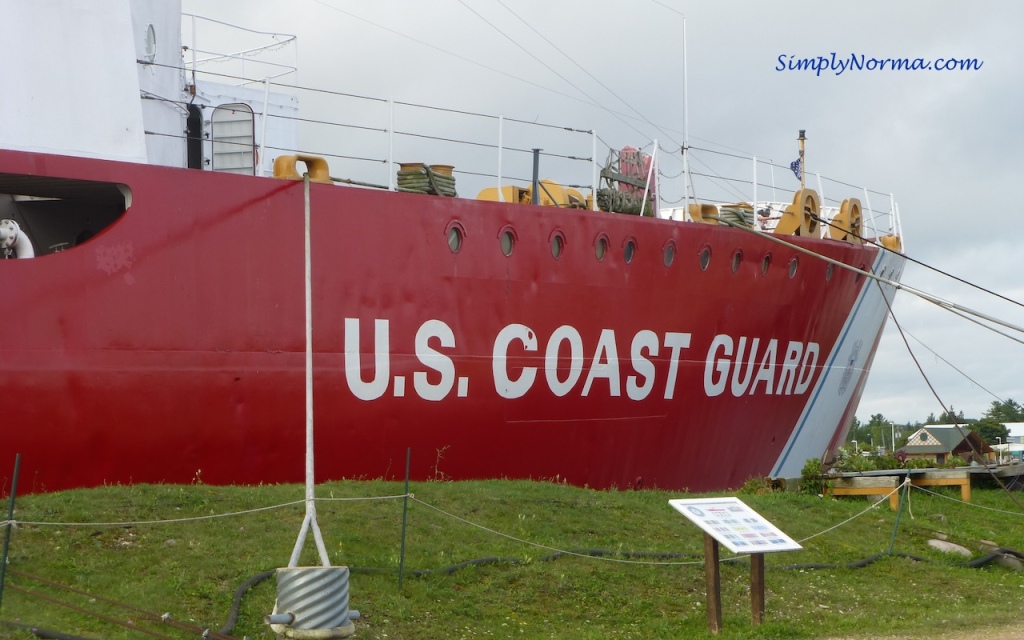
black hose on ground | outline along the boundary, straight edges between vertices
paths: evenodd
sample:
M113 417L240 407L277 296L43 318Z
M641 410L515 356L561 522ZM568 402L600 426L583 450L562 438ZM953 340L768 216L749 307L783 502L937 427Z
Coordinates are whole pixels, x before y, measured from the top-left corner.
M654 558L662 560L686 558L702 558L702 554L662 552L627 552L598 549L577 549L568 551L559 551L542 557L537 560L543 562L553 561L564 556L583 555L594 557L617 556L629 558ZM812 563L781 565L777 568L789 570L814 569L864 568L885 557L902 557L918 562L927 562L925 558L895 551L894 553L879 553L860 560L848 563ZM519 565L527 563L525 559L493 556L470 560L438 569L414 570L408 572L411 576L422 577L437 574L449 575L468 567L495 564ZM233 603L225 626L221 628L220 633L230 634L237 621L242 598L251 587L275 574L276 570L268 570L255 575L244 582L235 592ZM1024 553L1005 548L999 548L981 557L956 565L973 568L982 567L1006 555L1013 555L1024 562ZM398 573L396 569L370 567L366 568L350 567L350 574ZM746 560L742 557L722 559L722 563L745 564Z
M228 619L224 625L218 632L225 635L230 635L237 623L238 618L241 605L242 598L247 591L257 584L275 575L276 570L268 570L256 574L245 581L235 590L232 605L229 611Z

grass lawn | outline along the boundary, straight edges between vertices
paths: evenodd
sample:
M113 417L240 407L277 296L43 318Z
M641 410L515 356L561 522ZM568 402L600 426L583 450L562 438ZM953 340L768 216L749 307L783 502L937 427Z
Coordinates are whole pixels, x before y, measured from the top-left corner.
M331 564L350 566L350 607L361 612L355 638L399 640L433 638L711 638L707 630L702 532L667 504L669 499L701 496L659 491L597 491L548 482L498 481L416 483L409 491L403 579L399 587L403 527L403 485L379 481L339 481L317 486L317 515ZM0 620L91 638L196 637L196 630L219 630L227 621L234 591L252 575L287 565L304 517L303 487L296 485L241 487L138 485L18 497ZM766 623L751 625L748 562L722 549L723 638L870 638L895 634L924 638L954 631L1014 624L1024 606L1024 574L992 563L972 568L961 558L931 549L927 540L942 537L970 549L973 559L982 559L981 540L1024 551L1023 511L1004 492L975 488L970 505L959 502L959 492L914 490L898 519L885 502L873 508L862 498L834 499L788 492L733 494L803 545L803 550L766 556ZM243 597L232 637L274 638L262 618L274 608L275 580L258 582ZM301 565L319 564L312 535L305 544ZM30 632L0 625L1 637L31 638ZM882 553L865 566L852 565Z

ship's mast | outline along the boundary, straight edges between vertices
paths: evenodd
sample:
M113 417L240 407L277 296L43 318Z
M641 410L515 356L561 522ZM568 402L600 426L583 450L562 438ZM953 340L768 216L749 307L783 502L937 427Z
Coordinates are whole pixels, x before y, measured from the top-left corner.
M684 181L684 207L682 216L682 220L687 220L689 213L689 200L690 174L688 158L688 91L687 58L686 18L684 14L683 19L683 59L684 67L683 71L684 91L684 136L682 152L683 157Z
M801 189L802 191L805 187L806 166L805 155L805 143L806 139L805 134L805 130L799 130L798 140L800 145L799 158Z

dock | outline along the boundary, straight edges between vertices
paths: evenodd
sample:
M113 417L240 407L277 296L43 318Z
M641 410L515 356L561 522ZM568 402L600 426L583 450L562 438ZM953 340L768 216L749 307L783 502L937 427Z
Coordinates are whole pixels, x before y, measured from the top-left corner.
M1012 465L962 467L951 469L938 469L934 468L881 470L842 473L827 477L832 486L826 489L826 494L837 496L888 496L891 509L896 510L899 504L899 494L897 490L909 476L911 485L919 487L954 486L960 488L961 498L964 502L970 502L972 483L991 479L993 475L1009 487L1020 481L1024 483L1024 464L1010 464Z

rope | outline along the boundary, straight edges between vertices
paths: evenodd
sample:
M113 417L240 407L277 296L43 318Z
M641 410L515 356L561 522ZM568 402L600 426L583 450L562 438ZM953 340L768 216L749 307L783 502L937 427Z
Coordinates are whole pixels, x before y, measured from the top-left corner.
M796 541L801 544L805 542L821 536L839 528L877 508L882 504L886 502L891 495L899 490L899 486L891 492L885 495L877 502L873 503L859 513L837 524L822 531Z
M597 556L592 551L585 553L568 550L563 550L522 539L500 532L445 511L437 507L416 498L410 494L411 499L435 511L458 521L486 532L512 541L564 555L594 559L622 564L657 566L681 566L702 565L704 561L682 562L661 562L639 561ZM867 514L885 502L892 493L899 491L901 487L897 487L880 501L872 504L859 513L831 527L797 541L799 544L829 533ZM631 552L625 552L621 555L641 555ZM747 557L744 554L735 558Z
M140 614L142 619L152 622L161 622L175 628L215 638L226 639L230 637L220 632L210 632L198 626L176 621L169 613L159 614L122 602L101 596L28 573L12 569L11 573L20 577L108 604L112 606ZM50 602L73 609L86 615L90 615L111 623L140 631L161 638L166 637L140 628L136 625L116 620L71 604L49 596L11 585L12 587L29 595L41 598Z
M16 524L34 526L57 526L74 527L78 526L89 527L124 527L192 522L206 520L211 520L268 511L290 506L305 504L305 499L282 504L257 508L238 512L162 520L131 521L115 522L53 522L31 521L16 521Z
M745 230L749 232L798 252L826 262L871 279L881 284L886 284L898 290L906 291L910 294L937 305L959 315L967 314L975 316L1005 327L1024 333L1024 328L989 316L981 312L942 299L915 288L890 279L879 276L869 271L863 270L786 241L772 234L763 232L755 228L749 228L743 225L735 224L724 218L718 218L720 222L732 227ZM979 323L982 326L994 331L992 327ZM1023 340L1011 338L1023 344ZM997 331L1001 335L1007 335Z
M912 360L938 403L952 416L952 409L945 409L945 405L931 381L924 372L923 368L912 350L900 324L896 318L890 302L883 294L882 296L887 306L888 311ZM989 475L1010 499L1024 512L1024 507L990 468L986 467ZM981 453L969 439L962 426L954 420L954 425L964 440L968 442L973 453L980 457Z
M233 517L246 515L288 507L305 504L305 499L286 503L241 511L182 518L159 520L108 522L52 522L12 520L6 523L16 526L18 525L37 526L94 527L125 527L182 523ZM404 498L404 495L369 497L331 498L316 498L315 501L365 501L390 500Z
M912 338L933 355L973 384L981 389L1000 402L1004 402L1004 399L1000 397L945 358L917 337L904 328L904 333Z
M142 628L127 621L120 620L103 615L40 593L29 590L14 584L9 584L8 587L32 597L47 601L56 605L71 609L84 615L94 617L114 625L165 640L174 640L173 638Z
M453 519L491 534L516 542L560 554L584 558L590 558L614 563L662 566L677 566L703 564L703 562L641 562L616 558L600 557L590 554L555 548L515 537L484 526L443 510L419 499L410 494L410 499L426 507Z
M409 497L413 497L413 494L404 494L370 497L359 497L337 498L332 497L328 498L316 498L317 501L337 501L341 502L346 501L352 502L367 501L378 501L402 499Z
M930 490L920 486L912 485L912 488L934 496L960 504L969 507L1009 515L1024 516L1024 512L1018 511L1009 511L963 501L963 500Z
M952 274L927 264L904 253L902 256L907 260L917 265L954 280L960 283L1010 303L1019 307L1024 307L1024 302L1018 301L976 284L970 282ZM881 248L885 247L873 239L865 237L844 229L840 229L863 242ZM819 216L815 216L816 221L831 228L840 228L830 221Z
M727 207L723 206L719 208L720 214L716 217L719 221L732 226L740 226L753 227L755 215L753 209L748 210L738 207Z

